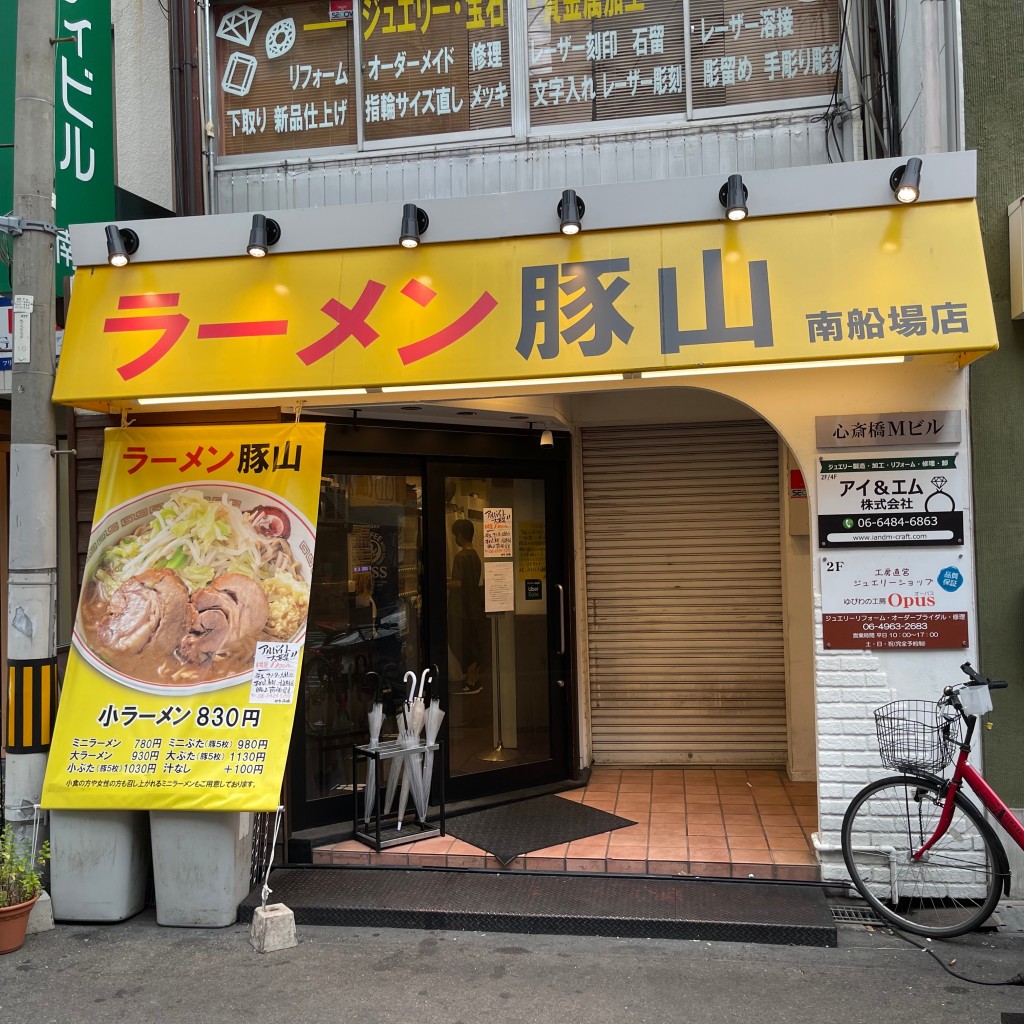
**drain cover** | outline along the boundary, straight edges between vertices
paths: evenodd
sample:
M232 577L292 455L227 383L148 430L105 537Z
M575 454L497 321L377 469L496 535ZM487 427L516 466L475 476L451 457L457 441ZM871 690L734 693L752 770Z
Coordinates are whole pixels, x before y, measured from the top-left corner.
M884 924L882 920L874 911L867 907L843 905L831 905L830 909L834 921L865 924Z

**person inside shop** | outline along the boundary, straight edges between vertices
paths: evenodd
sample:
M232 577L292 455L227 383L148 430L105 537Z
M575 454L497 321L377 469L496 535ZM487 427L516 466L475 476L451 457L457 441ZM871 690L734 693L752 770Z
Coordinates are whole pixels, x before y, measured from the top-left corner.
M473 545L474 525L469 519L458 519L452 524L451 532L458 549L452 561L451 575L448 581L449 597L449 620L453 650L464 674L463 692L471 694L482 691L482 667L485 620L483 589L481 583L482 563Z

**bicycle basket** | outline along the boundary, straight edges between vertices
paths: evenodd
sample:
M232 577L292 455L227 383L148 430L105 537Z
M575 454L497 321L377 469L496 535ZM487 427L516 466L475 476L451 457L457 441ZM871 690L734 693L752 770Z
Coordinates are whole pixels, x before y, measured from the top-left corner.
M902 772L921 771L939 773L952 762L958 750L961 724L959 717L947 718L944 709L935 702L907 700L893 702L876 709L874 713L879 750L883 766Z

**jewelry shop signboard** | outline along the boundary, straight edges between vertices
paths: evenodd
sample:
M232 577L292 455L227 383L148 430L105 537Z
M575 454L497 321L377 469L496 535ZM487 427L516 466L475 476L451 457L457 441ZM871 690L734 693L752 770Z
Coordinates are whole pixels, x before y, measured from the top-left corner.
M853 453L839 457L821 457L818 484L818 535L820 548L843 548L865 546L963 545L964 541L963 511L965 488L964 472L957 464L959 452L933 453L887 452L883 455Z
M822 598L823 644L826 650L857 649L958 649L968 647L967 608L971 589L962 555L939 549L906 549L864 548L820 555Z

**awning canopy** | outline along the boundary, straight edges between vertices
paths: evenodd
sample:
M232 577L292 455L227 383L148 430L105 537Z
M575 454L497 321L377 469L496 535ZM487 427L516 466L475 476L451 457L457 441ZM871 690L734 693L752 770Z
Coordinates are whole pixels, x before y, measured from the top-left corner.
M427 386L585 377L605 380L699 369L898 358L947 353L961 365L998 346L975 202L964 199L899 206L672 225L429 245L283 253L255 259L246 256L82 268L77 272L54 393L55 402L103 410L135 407L152 399L196 402L234 396L262 404L308 399L318 405L351 404L354 395Z

